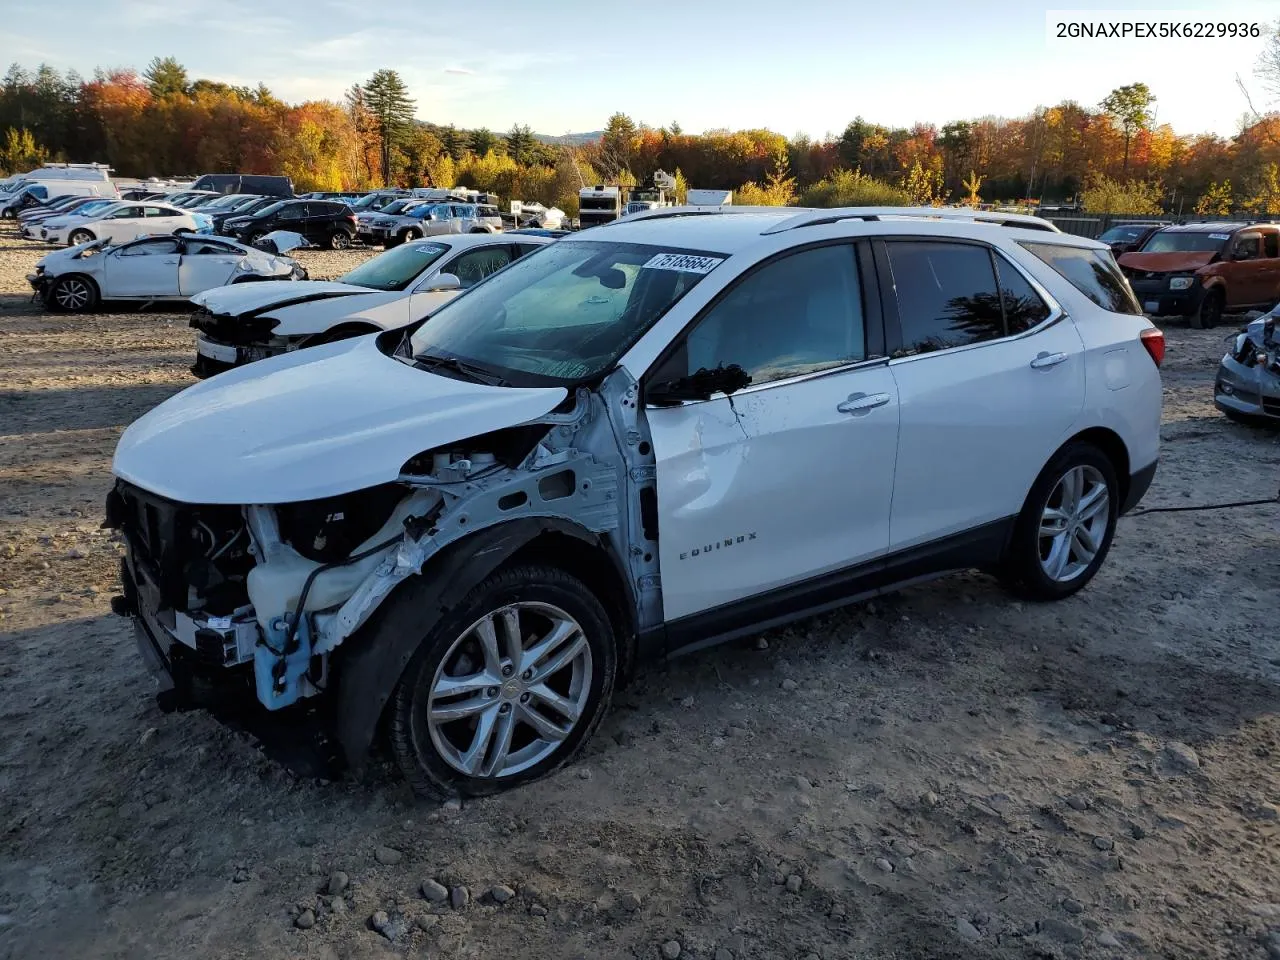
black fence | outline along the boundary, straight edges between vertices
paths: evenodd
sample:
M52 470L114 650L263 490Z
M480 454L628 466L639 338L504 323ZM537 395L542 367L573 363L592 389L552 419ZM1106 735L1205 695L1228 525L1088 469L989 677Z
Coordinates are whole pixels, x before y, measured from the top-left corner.
M1062 232L1095 239L1111 227L1133 224L1172 224L1198 222L1240 223L1245 222L1280 222L1280 217L1270 216L1252 216L1240 214L1222 216L1186 214L1179 216L1168 215L1118 214L1096 214L1054 211L1041 213L1041 217L1050 221Z

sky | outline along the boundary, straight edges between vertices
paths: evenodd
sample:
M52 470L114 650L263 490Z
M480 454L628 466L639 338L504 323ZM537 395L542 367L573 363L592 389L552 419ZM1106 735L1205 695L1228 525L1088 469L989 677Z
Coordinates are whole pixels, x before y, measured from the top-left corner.
M1245 81L1257 110L1280 109L1251 72L1265 39L1057 39L1049 24L1061 20L1179 22L1213 19L1276 26L1280 8L1273 0L1111 5L1064 1L1042 7L1014 0L863 2L844 0L689 0L682 4L603 5L596 0L481 0L441 6L421 0L310 0L304 3L267 3L255 0L32 0L5 0L0 6L0 58L33 67L41 62L89 75L96 66L142 68L155 56L174 56L195 76L255 87L261 81L284 100L340 99L346 89L383 67L395 68L407 81L421 120L504 131L517 122L551 135L600 129L615 110L654 127L678 122L686 132L766 127L787 135L837 133L855 116L894 127L988 116L1016 117L1069 98L1093 106L1115 86L1142 81L1156 94L1157 123L1170 123L1178 133L1236 133L1247 105L1235 76Z

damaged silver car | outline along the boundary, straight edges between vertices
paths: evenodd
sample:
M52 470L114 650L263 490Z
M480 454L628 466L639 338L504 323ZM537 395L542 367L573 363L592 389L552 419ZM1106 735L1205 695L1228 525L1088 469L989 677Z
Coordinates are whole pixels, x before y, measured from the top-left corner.
M1276 337L1276 326L1280 316L1280 304L1268 313L1249 322L1247 326L1229 339L1230 347L1223 357L1215 380L1214 397L1215 406L1231 419L1243 423L1280 422L1280 341Z

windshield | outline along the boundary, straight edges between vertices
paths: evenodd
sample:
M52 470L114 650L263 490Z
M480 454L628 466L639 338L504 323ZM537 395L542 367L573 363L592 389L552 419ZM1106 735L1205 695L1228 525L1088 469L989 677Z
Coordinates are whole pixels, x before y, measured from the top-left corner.
M406 206L413 201L405 199L398 199L379 209L382 214L395 214L404 210Z
M411 352L418 361L452 358L489 371L514 385L566 385L588 379L607 371L644 332L725 257L719 254L604 241L562 241L520 258L440 308L411 337Z
M276 201L254 212L254 216L267 216L275 213L283 207L285 202L283 201Z
M1220 232L1212 233L1202 232L1160 231L1152 235L1139 252L1148 253L1181 252L1219 252L1230 237L1230 232Z
M415 219L423 219L427 217L434 211L441 211L443 217L448 218L448 213L447 208L442 208L429 204L423 204L408 211L405 215Z
M339 278L339 282L386 291L403 290L428 266L449 250L448 246L436 243L416 242L401 246L371 259Z
M380 198L376 195L370 194L359 198L349 204L353 210L365 209L374 206Z
M128 204L115 201L101 201L101 206L97 206L93 203L87 204L73 212L76 216L91 214L96 217L102 217L110 214L121 208L128 206Z
M1099 240L1104 243L1129 242L1137 239L1149 228L1144 225L1125 225L1111 228L1100 235Z

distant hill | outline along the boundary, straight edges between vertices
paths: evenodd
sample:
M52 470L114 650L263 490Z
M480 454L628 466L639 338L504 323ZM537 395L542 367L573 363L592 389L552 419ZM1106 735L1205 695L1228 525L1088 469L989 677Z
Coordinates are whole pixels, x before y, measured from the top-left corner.
M589 132L577 133L571 133L559 136L540 134L533 134L536 139L544 144L563 146L581 146L598 140L603 136L604 130L598 130Z

